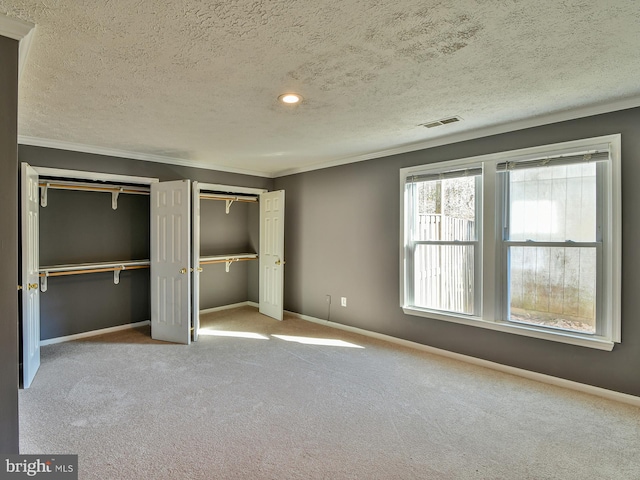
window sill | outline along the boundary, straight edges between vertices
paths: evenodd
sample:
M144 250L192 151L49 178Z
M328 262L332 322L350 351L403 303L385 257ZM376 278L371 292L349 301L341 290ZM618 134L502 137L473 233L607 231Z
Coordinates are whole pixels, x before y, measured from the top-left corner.
M549 331L551 330L520 324L516 324L499 321L489 321L481 318L452 313L453 314L445 314L415 307L402 307L405 314L452 322L477 327L508 333L568 344L608 351L612 351L615 343L612 341L603 337L562 331Z

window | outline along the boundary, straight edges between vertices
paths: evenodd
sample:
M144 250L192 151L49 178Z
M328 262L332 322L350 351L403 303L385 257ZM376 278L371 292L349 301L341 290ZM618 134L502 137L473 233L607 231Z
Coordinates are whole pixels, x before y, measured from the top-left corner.
M401 175L403 220L401 228L401 304L406 313L607 350L620 340L620 135L609 136L403 169Z
M478 249L478 228L480 216L477 200L480 186L481 167L430 174L417 175L407 178L406 189L408 211L407 226L407 255L413 268L407 302L422 308L466 314L475 314L479 311L477 287L481 284L475 275L480 271Z

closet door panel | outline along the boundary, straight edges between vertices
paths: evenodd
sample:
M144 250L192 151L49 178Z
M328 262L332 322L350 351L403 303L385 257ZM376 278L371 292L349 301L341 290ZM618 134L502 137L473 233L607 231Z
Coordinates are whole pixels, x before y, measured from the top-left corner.
M177 181L152 184L151 189L151 328L154 339L186 344L190 344L191 311L190 252L191 248L190 237L190 206L191 202L190 181Z
M22 167L22 206L22 303L23 309L22 322L23 344L23 388L28 388L31 384L40 365L40 319L39 286L39 198L38 173L31 167L23 162Z
M284 247L284 191L278 191L260 194L260 252L259 256L260 270L260 295L259 308L260 312L278 320L282 320L283 316Z
M199 195L200 191L198 181L193 181L192 206L193 209L192 224L192 307L193 340L198 341L200 306L200 276L202 270L200 266L200 223L201 215L200 217L201 208Z

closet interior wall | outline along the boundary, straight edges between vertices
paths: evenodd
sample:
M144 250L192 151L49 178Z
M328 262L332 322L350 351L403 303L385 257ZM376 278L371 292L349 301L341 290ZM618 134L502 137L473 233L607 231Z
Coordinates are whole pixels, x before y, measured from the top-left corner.
M148 259L150 241L149 218L149 196L121 194L118 199L118 209L112 210L111 193L48 189L47 206L39 209L40 226L40 266ZM119 284L114 284L114 274L109 272L55 277L48 277L47 291L40 294L41 341L150 319L149 269L121 271Z
M259 203L235 202L230 206L229 214L226 213L225 201L200 199L200 240L201 244L200 253L201 257L239 253L257 253L259 249ZM200 277L200 311L246 301L259 302L259 264L258 260L232 262L227 273L224 263L204 265Z

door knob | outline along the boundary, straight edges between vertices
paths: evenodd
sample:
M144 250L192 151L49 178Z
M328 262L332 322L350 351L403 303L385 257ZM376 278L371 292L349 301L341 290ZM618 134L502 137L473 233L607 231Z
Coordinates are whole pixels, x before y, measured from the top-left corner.
M181 274L185 274L187 273L187 269L186 268L182 268L180 271Z
M28 288L29 290L33 289L37 289L38 288L38 284L36 283L30 283L32 284L28 284Z
M282 265L280 264L284 265L286 263L285 261L281 261L279 258L275 263L275 265Z

